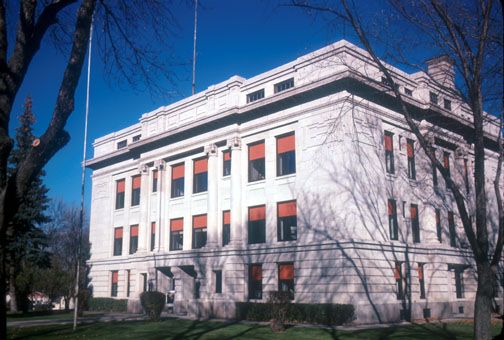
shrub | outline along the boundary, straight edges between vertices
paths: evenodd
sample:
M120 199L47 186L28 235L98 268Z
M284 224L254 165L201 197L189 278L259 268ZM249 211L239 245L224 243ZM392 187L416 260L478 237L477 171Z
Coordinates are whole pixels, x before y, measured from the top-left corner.
M165 304L165 294L155 291L151 291L149 292L145 292L140 295L140 301L146 315L147 314L152 321L158 321Z
M90 298L89 301L89 311L112 312L127 312L127 304L128 300L124 299L102 298Z
M287 304L286 321L297 323L303 322L317 324L336 325L340 325L351 322L355 319L355 310L353 305L347 304L303 304L291 303ZM262 321L269 321L272 317L272 311L274 308L272 303L264 303L236 302L236 318L239 320Z
M88 289L80 289L78 295L78 310L79 316L82 316L84 311L90 310L89 309L89 302L91 295Z
M292 294L290 292L276 291L270 291L268 301L271 305L271 314L272 318L271 323L271 327L274 332L279 332L285 330L285 324L288 319L287 316L288 316L289 306Z

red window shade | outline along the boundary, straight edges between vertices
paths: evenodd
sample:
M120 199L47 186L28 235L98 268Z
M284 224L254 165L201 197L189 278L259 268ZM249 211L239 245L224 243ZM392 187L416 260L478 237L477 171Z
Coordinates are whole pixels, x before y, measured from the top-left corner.
M223 153L224 161L232 160L231 159L231 152L229 151L224 151Z
M153 173L153 179L158 179L158 170L154 170Z
M256 221L265 220L265 206L263 205L264 206L253 207L249 208L249 221Z
M288 202L278 203L278 217L284 217L295 216L297 215L296 208L296 201L292 201Z
M172 179L175 180L180 178L184 178L184 164L178 164L180 165L173 166L172 169Z
M156 230L156 222L152 222L151 225L151 234L155 234Z
M393 216L395 213L395 206L394 201L390 200L388 202L388 214L389 216Z
M277 153L279 154L292 151L295 151L295 136L294 134L286 136L277 138Z
M417 219L418 214L417 207L415 206L411 206L410 209L410 215L411 219Z
M130 227L130 236L134 236L132 237L138 236L138 225L134 225Z
M395 266L394 272L394 276L395 280L400 280L401 278L401 264L397 263Z
M193 227L194 229L205 228L207 227L207 215L205 214L203 215L193 216Z
M413 142L408 142L407 145L407 155L409 158L413 158L414 154L414 146Z
M443 156L443 160L444 166L446 169L449 169L449 154L445 153Z
M253 280L257 281L261 281L262 279L262 266L260 265L252 265L251 268L251 276Z
M258 159L261 159L265 157L265 146L263 141L262 143L251 145L249 145L249 159L250 161Z
M390 134L385 134L384 136L385 150L388 151L393 151L393 142L392 135Z
M122 180L118 180L116 183L116 189L117 193L121 193L125 192L125 181L123 178Z
M180 219L172 219L170 222L170 230L173 231L182 231L183 229L183 218L178 218Z
M112 274L112 283L117 284L118 282L118 271L113 271Z
M223 214L223 224L230 224L230 211L224 211Z
M114 233L114 237L115 239L119 239L123 237L123 228L121 227L119 228L115 228Z
M139 189L141 186L141 176L134 176L132 179L132 188L135 189Z
M208 170L208 158L204 158L202 159L194 160L194 174L198 174L207 172Z
M280 264L279 267L279 279L282 280L293 280L294 278L294 269L293 264Z
M417 269L418 275L419 280L423 280L424 279L424 275L423 264L419 264Z

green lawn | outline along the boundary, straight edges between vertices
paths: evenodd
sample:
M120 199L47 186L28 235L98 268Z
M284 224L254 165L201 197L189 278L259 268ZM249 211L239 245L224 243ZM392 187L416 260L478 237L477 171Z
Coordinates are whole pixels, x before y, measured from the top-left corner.
M26 328L10 328L8 332L8 339L95 339L198 339L234 339L238 338L249 339L286 339L290 340L301 339L427 339L472 339L472 328L470 324L457 323L402 326L395 326L387 328L346 332L330 329L295 327L289 328L285 332L276 334L272 333L269 327L261 325L168 319L160 322L150 322L140 321L99 323L80 325L74 334L70 325L39 326ZM500 333L500 327L494 327L494 334Z
M31 312L24 314L23 313L9 314L7 316L7 321L16 321L39 320L72 320L74 316L73 311L55 311L51 312ZM100 316L104 313L96 312L85 312L83 316Z

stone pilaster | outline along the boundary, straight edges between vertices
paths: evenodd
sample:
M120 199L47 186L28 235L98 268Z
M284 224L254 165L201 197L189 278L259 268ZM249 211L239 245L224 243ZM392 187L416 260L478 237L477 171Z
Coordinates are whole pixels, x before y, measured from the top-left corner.
M228 145L231 149L231 226L230 244L234 245L243 245L242 220L242 213L241 208L242 202L241 195L242 191L241 168L241 140L238 136L228 140Z
M149 239L150 228L149 217L149 204L150 206L149 197L149 167L145 164L141 164L139 167L139 171L141 176L140 199L140 217L138 235L138 252L145 252L149 249L147 243Z
M207 203L208 201L207 220L207 247L212 248L217 247L219 243L218 236L218 187L218 157L217 146L214 144L210 144L205 149L208 156L208 196Z

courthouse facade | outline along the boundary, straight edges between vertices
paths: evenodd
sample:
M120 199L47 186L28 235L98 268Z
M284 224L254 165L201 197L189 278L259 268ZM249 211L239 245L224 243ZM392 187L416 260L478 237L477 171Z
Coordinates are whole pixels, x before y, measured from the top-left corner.
M86 165L93 170L90 233L91 250L90 273L93 296L127 299L130 311L139 311L139 294L147 289L165 292L175 314L233 318L236 301L266 302L270 291L289 290L294 303L352 303L356 309L356 322L397 321L411 313L412 318L467 316L472 315L476 286L472 257L451 192L447 190L441 175L434 171L402 117L396 110L390 86L365 51L343 40L247 80L237 75L198 94L142 115L138 123L94 141L94 156ZM408 73L387 65L409 108L438 155L470 202L474 194L472 183L471 113L455 91L453 65L446 56L427 61L427 72ZM493 197L492 182L497 163L496 140L500 128L494 119L486 118L488 197ZM489 198L490 224L496 226L495 199Z

